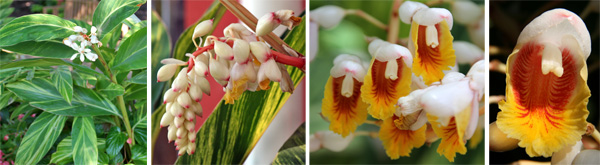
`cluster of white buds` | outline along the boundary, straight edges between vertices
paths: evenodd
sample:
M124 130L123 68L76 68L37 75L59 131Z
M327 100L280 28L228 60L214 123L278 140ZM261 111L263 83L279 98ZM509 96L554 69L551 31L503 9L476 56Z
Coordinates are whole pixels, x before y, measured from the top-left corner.
M282 25L287 26L289 30L290 29L295 26L299 24L301 22L301 18L299 17L294 16L294 12L291 10L280 10L278 11L269 13L260 18L257 23L256 28L256 35L258 36L262 36L266 35L270 33L276 28L280 25Z
M71 35L63 40L63 43L68 46L77 51L70 59L70 60L74 60L77 56L80 56L80 59L82 63L86 57L89 61L94 61L98 58L98 54L92 53L90 49L87 48L87 46L92 46L93 44L97 44L101 45L97 37L97 30L95 26L92 26L90 30L90 34L89 35L85 34L89 31L88 30L79 26L74 26L73 31L77 33L72 35Z
M283 91L292 91L293 83L284 66L275 61L275 56L292 57L274 51L265 43L257 40L256 36L242 25L238 23L231 24L224 29L224 37L216 37L209 34L213 26L213 20L207 20L199 23L195 28L192 39L197 48L195 52L185 54L190 59L186 62L171 58L165 59L160 62L164 64L157 72L157 82L164 82L170 80L175 74L180 66L184 67L177 74L171 85L170 89L165 92L164 99L166 106L166 111L161 120L161 127L168 126L168 138L170 142L174 140L180 155L186 153L193 154L195 150L195 141L197 132L195 132L195 115L202 116L202 108L200 104L203 94L210 95L210 84L206 77L210 74L216 82L223 86L226 93L224 97L226 103L233 104L245 90L254 91L268 89L271 81L279 82ZM196 39L203 36L207 36L204 41L196 43ZM274 12L281 14L286 12ZM284 17L279 17L281 21Z

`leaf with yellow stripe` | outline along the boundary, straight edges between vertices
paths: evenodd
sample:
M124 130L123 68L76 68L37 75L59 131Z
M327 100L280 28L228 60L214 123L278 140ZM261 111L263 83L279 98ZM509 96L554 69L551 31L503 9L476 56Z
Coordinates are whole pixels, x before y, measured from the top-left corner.
M56 115L47 112L43 112L40 116L35 119L35 120L29 128L25 136L21 142L17 152L16 159L16 164L37 164L46 154L51 148L57 139L61 132L63 128L66 121L66 116Z
M98 161L98 152L96 132L95 133L93 118L91 117L75 117L73 121L72 129L71 133L72 137L72 151L73 159L75 164L84 164L88 165L91 164L96 164Z

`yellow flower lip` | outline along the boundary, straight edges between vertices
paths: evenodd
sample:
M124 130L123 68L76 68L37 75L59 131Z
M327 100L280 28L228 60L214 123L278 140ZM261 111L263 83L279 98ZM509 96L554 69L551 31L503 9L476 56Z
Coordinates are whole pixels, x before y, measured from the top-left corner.
M387 119L383 120L380 130L379 137L382 141L387 155L392 159L397 159L401 156L410 156L411 150L414 148L419 148L424 144L426 139L426 135L427 125L424 125L418 129L414 131L409 129L405 130L400 129L396 126L395 122L400 118L394 115Z
M395 111L395 104L400 97L408 95L410 92L411 75L410 70L403 61L403 58L399 58L393 61L397 67L395 75L397 77L391 77L387 66L391 63L388 61L384 62L374 59L364 79L364 84L361 90L362 94L362 99L366 102L370 104L368 111L374 118L382 119L386 119L392 116Z
M360 88L363 83L350 77L353 82L352 93L349 97L342 95L342 90L346 76L336 78L330 77L327 82L325 89L324 97L322 103L322 114L331 122L329 128L334 132L340 134L344 137L355 131L357 127L363 123L367 119L366 104L360 99L361 93Z
M442 21L434 25L423 25L419 24L414 20L411 27L411 33L410 33L412 42L408 43L414 56L413 72L417 76L422 76L427 86L435 82L440 81L444 76L443 70L451 70L450 66L455 66L456 58L452 44L453 38L450 33L450 29L446 20L440 20Z

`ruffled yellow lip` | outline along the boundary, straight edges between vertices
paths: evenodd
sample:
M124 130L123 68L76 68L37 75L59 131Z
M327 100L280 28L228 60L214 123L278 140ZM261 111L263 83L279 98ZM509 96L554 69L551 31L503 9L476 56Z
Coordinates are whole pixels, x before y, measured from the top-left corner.
M414 44L414 57L413 71L416 76L422 76L426 85L429 85L434 82L439 81L444 77L443 70L451 70L450 66L455 66L455 62L456 58L452 44L453 39L446 21L445 20L435 25L438 33L438 45L434 47L428 45L426 39L426 30L427 26L420 25L415 22L412 23L411 30L411 39Z
M367 105L360 99L361 93L360 88L363 83L353 78L354 82L353 92L350 97L346 97L341 94L342 86L345 75L337 78L330 77L327 82L325 89L324 98L322 104L322 114L331 121L329 129L336 133L340 134L344 137L350 133L355 131L358 125L360 125L365 122L367 115L366 109Z
M383 119L391 117L395 110L394 106L400 97L408 95L410 92L411 75L410 70L404 63L401 58L396 60L399 68L397 72L398 78L394 80L388 79L385 77L385 73L387 62L382 62L375 59L372 60L372 64L367 73L364 80L365 83L361 89L363 100L370 104L368 111L374 118Z
M428 118L435 133L440 137L441 137L441 141L437 149L437 151L440 155L444 155L450 162L454 162L454 158L456 157L456 153L466 154L467 150L465 144L464 135L466 127L466 123L469 121L464 122L462 118L460 121L454 117L451 118L449 123L447 126L443 126L437 121L437 117L427 114ZM467 117L466 120L468 120L468 116L462 116Z
M392 159L397 159L401 156L410 156L411 150L414 148L419 148L425 143L427 126L426 124L420 128L414 131L409 130L411 129L403 130L399 129L394 122L400 119L394 115L389 118L384 120L380 128L379 137L382 141L387 155Z
M520 140L519 146L524 147L530 156L541 156L548 157L565 146L573 144L580 139L585 129L588 112L586 106L590 92L584 79L581 74L582 69L586 68L584 61L567 48L562 48L562 66L564 70L561 78L551 73L544 75L542 71L542 54L544 46L533 41L525 44L522 48L511 55L507 63L507 100L499 103L499 107L502 111L498 113L497 122L498 128L512 138Z

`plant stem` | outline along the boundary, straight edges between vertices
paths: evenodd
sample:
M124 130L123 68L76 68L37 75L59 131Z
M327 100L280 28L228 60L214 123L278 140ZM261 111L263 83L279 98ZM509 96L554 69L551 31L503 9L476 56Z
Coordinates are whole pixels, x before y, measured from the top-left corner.
M391 11L391 15L389 21L387 41L391 43L397 43L399 35L400 28L399 19L399 12L398 10L403 1L401 0L394 0Z
M131 144L128 145L132 146L135 144L135 140L129 120L126 107L125 108L125 103L122 95L115 98L117 98L117 102L119 109L121 112L123 121L128 135L131 140ZM106 71L104 72L109 74L110 79L112 83L118 84L116 78L111 71L105 60L104 60L102 55L98 48L94 45L92 45L93 50L98 54L98 59L100 60Z
M388 26L367 13L364 12L364 11L357 9L348 9L344 11L346 12L345 13L349 15L355 15L360 17L371 23L377 27L386 30L388 30Z
M356 136L368 136L373 138L377 138L378 136L378 132L366 131L357 131L353 134Z

